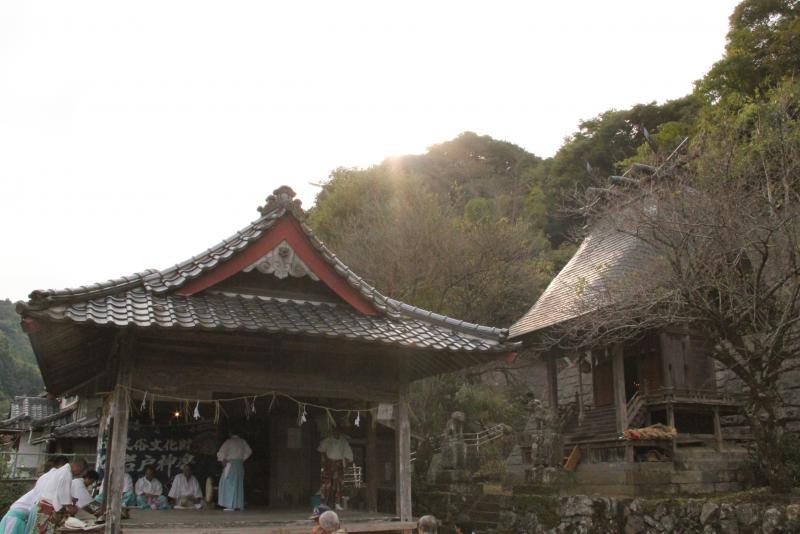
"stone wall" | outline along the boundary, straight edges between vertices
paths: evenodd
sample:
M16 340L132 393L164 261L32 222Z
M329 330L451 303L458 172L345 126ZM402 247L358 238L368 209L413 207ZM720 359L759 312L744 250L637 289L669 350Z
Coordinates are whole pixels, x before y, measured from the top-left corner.
M495 532L500 533L551 534L569 533L584 534L619 533L630 534L671 533L736 534L759 533L774 534L800 531L800 499L782 500L762 494L751 494L729 499L622 499L581 496L555 497L536 495L517 495L505 498L501 504L500 521Z
M785 370L777 382L785 404L782 415L789 430L795 432L800 432L800 369L796 368L798 360L784 362ZM729 369L716 361L716 376L718 389L729 394L740 394L744 387L742 381ZM742 416L729 416L722 419L723 430L734 431L747 431L747 420Z

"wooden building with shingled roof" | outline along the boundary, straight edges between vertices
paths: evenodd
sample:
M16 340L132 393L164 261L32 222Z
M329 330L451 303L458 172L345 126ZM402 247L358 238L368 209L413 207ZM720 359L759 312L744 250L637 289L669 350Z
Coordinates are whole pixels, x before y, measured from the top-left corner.
M247 512L236 518L238 527L225 527L221 518L209 520L214 532L307 531L308 496L319 484L317 443L325 424L342 424L362 445L366 487L364 521L343 516L349 532L412 529L408 386L415 380L513 356L518 344L507 341L508 330L478 325L439 315L384 296L349 268L319 240L304 222L305 214L293 191L285 186L276 190L259 210L259 218L229 238L189 260L164 270L149 270L107 282L65 290L34 291L16 307L30 339L49 394L104 398L100 466L106 473L109 491L106 533L139 532L136 515L127 523L121 523L121 487L137 442L147 442L147 431L164 422L174 428L199 421L219 427L227 422L244 428L261 463L256 468L266 482L245 497L265 505L257 519ZM389 480L391 507L386 516L378 514L379 498ZM280 526L270 519L270 510L289 507L301 511L292 516L282 512ZM390 414L393 431L375 423L379 407ZM170 517L170 530L198 531L197 525L183 524Z
M739 403L718 387L717 366L709 356L704 336L684 324L647 331L638 338L582 350L562 348L581 344L555 341L570 336L570 324L611 304L623 293L613 291L620 284L637 284L644 288L655 279L659 263L650 246L634 235L598 224L591 229L575 253L529 310L509 327L509 340L522 342L525 347L551 347L539 353L546 366L543 400L556 410L571 409L563 429L564 457L580 458L582 463L637 462L649 451L662 451L671 458L679 446L707 446L719 450L723 449L722 416L739 413ZM646 426L661 423L677 429L677 438L667 441L631 441L622 439L624 430ZM643 489L630 491L648 491L647 484L642 484Z

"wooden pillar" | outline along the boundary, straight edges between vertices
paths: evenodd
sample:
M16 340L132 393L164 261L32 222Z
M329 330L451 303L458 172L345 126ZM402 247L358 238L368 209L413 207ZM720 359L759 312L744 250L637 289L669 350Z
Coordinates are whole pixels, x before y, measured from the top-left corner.
M617 425L617 432L622 433L627 426L627 402L625 390L624 359L623 344L615 344L612 348L612 370L616 417Z
M554 356L546 355L547 373L548 395L549 407L553 410L557 410L558 406L558 398L557 363Z
M130 344L127 339L121 342L121 346L118 352L118 363L116 384L113 394L113 434L111 438L110 450L106 462L109 478L105 499L108 500L105 530L105 534L118 534L122 533L121 524L122 494L124 482L127 441L128 432L129 402L128 398L133 369L132 355L130 349Z
M377 436L376 427L377 421L375 416L371 415L369 419L367 431L366 456L366 463L367 507L369 511L376 512L378 504L378 494L379 470L377 455Z
M585 414L583 386L582 369L583 355L579 352L577 356L578 385L578 417L580 422L582 422Z
M396 480L397 506L396 513L401 521L410 521L412 517L411 484L411 465L410 458L411 438L408 401L408 385L407 381L402 381L399 388L395 430L397 462L398 467Z
M716 446L717 451L722 451L724 446L723 443L723 438L721 424L719 408L718 406L714 406L713 410L714 422L714 431Z
M675 418L674 407L671 395L670 395L667 402L666 406L667 418L667 425L670 427L675 428ZM674 456L677 449L676 438L672 438L672 451Z

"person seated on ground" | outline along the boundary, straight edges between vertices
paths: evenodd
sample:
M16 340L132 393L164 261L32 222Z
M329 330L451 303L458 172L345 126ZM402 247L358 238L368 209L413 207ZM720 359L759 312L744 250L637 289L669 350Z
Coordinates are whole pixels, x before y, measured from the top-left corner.
M319 523L319 519L322 514L331 510L328 506L324 505L320 505L315 507L312 514L309 519L314 520L314 526L312 529L310 534L324 534L325 531L322 528Z
M454 523L455 534L474 534L474 530L470 519L468 515L464 514L459 514Z
M338 516L333 510L328 510L321 514L319 518L319 527L321 528L321 532L325 534L332 534L340 529L340 521Z
M187 463L182 466L182 472L176 475L173 480L168 496L175 509L181 509L190 508L199 509L203 507L203 497L199 482L192 472L191 464Z
M123 481L123 487L122 504L123 508L137 507L137 500L134 491L134 486L132 478L130 474L126 472ZM101 481L99 492L95 499L98 503L102 503L104 499L104 482Z
M149 508L153 510L164 510L170 508L167 499L163 494L163 487L159 480L155 477L155 468L151 465L146 465L144 475L136 483L134 489L136 496L136 505L144 509Z
M438 520L432 515L425 515L420 518L418 522L418 534L437 534L438 526Z

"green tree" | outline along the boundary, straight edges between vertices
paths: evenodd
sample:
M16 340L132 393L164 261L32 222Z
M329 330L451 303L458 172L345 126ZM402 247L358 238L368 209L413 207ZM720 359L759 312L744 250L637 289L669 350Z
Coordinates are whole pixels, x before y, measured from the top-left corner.
M717 103L735 95L752 98L775 86L783 80L796 76L800 68L800 0L745 0L736 7L730 18L730 25L724 57L716 63L698 84L698 92L704 96L709 103Z

